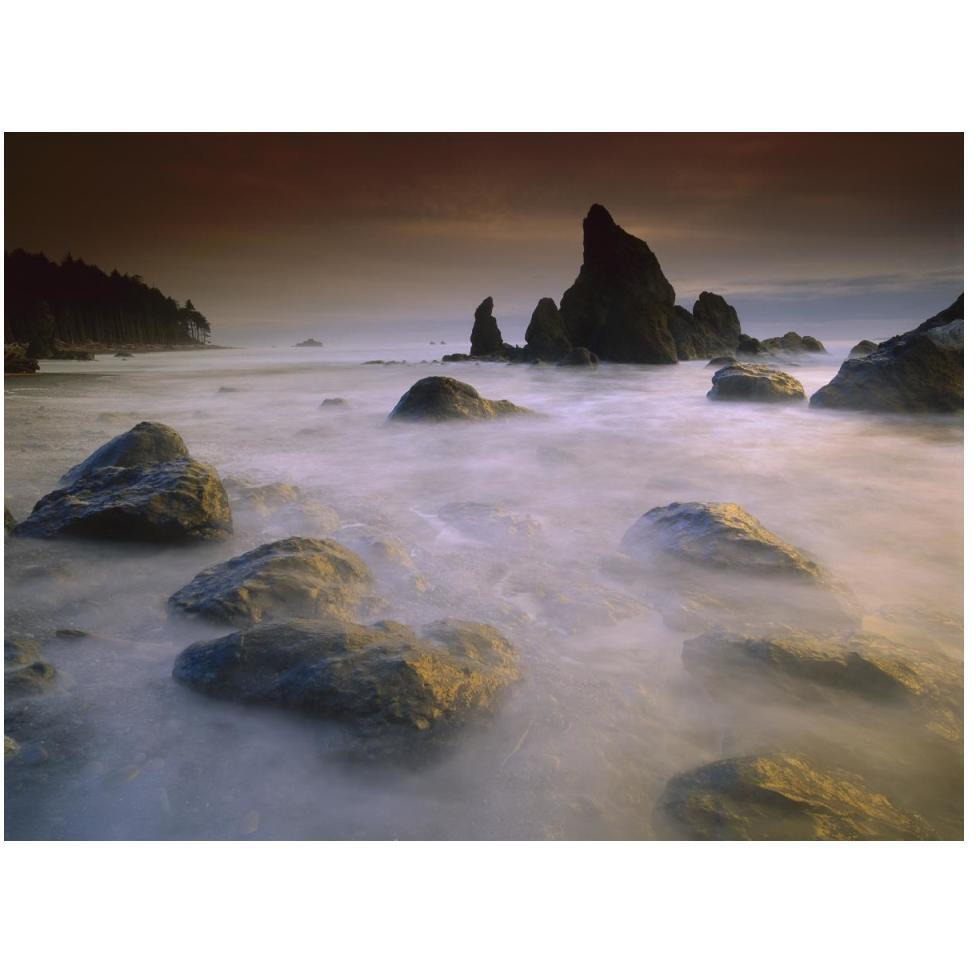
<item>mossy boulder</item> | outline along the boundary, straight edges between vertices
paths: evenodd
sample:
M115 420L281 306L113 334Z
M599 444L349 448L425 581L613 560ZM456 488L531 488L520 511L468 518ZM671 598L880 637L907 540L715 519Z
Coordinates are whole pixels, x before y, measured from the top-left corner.
M390 420L409 421L489 420L511 415L532 413L506 400L491 400L483 398L474 387L450 377L432 376L417 381L401 398L389 416Z
M735 362L720 369L713 375L711 389L706 396L713 400L732 400L758 402L776 402L803 401L806 397L803 387L795 378L784 372L767 366Z

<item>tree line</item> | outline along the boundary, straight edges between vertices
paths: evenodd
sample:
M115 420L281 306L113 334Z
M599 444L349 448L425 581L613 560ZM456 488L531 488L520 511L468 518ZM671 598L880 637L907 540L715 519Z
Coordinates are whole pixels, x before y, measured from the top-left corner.
M122 274L114 269L109 275L97 267L68 255L58 264L42 254L33 254L18 249L5 253L5 343L47 343L57 341L67 346L88 343L121 344L180 344L209 342L211 329L208 320L188 300L182 305L156 288L145 284L139 275Z

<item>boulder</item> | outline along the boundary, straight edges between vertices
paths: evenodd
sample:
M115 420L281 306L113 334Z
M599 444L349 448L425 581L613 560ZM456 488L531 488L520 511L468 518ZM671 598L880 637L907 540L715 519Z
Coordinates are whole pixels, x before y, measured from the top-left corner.
M861 358L875 352L878 348L878 343L868 340L861 340L850 351L847 358Z
M340 527L341 518L334 508L309 498L295 485L279 482L256 484L242 478L232 476L222 479L235 516L256 523L263 533L285 533L292 535L330 536Z
M574 347L565 358L555 364L562 367L568 366L583 367L595 367L599 365L599 360L597 356L584 347Z
M319 617L327 615L350 618L368 595L373 581L368 569L356 554L335 541L292 537L263 545L227 561L210 567L197 574L193 580L170 597L169 606L173 609L240 626L291 617Z
M655 594L668 621L683 629L731 623L806 625L815 620L819 626L850 627L859 623L862 613L847 591L808 554L784 541L738 505L727 503L692 503L675 503L648 511L625 533L620 548L656 582Z
M563 295L560 311L571 344L589 349L602 360L637 363L673 363L677 361L675 343L668 326L669 313L674 303L674 290L664 275L656 258L645 242L629 234L617 225L604 207L594 203L583 222L583 263L576 281Z
M962 671L946 658L933 655L924 658L883 638L865 633L829 635L793 630L762 634L737 633L719 628L684 642L682 659L688 672L699 678L714 697L732 702L768 703L774 699L790 703L811 702L833 705L846 713L855 699L914 712L930 732L948 741L962 741Z
M35 506L30 516L15 527L13 535L41 537L64 535L151 542L179 542L189 540L214 540L226 538L232 532L232 517L226 493L215 469L209 465L187 458L143 466L125 467L103 467L76 478L70 484L43 497Z
M802 336L801 341L802 351L822 354L826 354L827 350L821 341L811 336Z
M708 361L705 367L721 367L735 364L738 361L732 356L719 356Z
M663 835L696 840L915 840L936 839L932 828L919 816L897 809L887 797L870 791L858 776L843 771L818 769L801 755L779 754L723 759L680 774L669 780L655 812Z
M530 355L544 362L558 362L568 357L573 349L573 344L570 340L561 315L552 298L542 298L536 306L525 334L526 348Z
M103 467L129 468L152 465L162 462L187 459L191 456L181 436L172 428L164 424L143 421L130 430L117 436L98 449L83 461L69 470L59 481L60 485L67 486Z
M493 301L492 297L488 297L476 308L471 336L470 356L488 356L501 354L503 350L503 340L496 320L493 314Z
M734 363L718 370L712 377L712 387L707 395L710 400L735 400L759 402L780 402L806 399L802 385L793 377L786 373L767 366L743 363Z
M835 377L811 397L810 406L840 409L911 413L951 413L963 410L964 332L963 295L955 303L914 330L881 343L875 351L859 358L850 358L843 363Z
M519 678L516 649L495 629L486 625L454 620L441 620L417 631L389 620L368 626L330 620L262 624L245 631L191 645L178 656L172 673L176 681L213 697L242 702L270 704L332 718L357 720L383 727L405 726L420 731L454 724L491 707L500 691Z
M389 416L390 420L431 421L472 420L488 420L508 415L532 413L524 408L519 407L506 400L495 401L482 398L472 386L450 377L433 376L417 381L401 398Z

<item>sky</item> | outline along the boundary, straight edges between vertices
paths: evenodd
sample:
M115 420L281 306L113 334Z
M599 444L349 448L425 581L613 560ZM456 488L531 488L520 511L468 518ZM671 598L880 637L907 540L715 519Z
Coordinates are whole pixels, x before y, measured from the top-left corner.
M948 305L963 288L963 137L959 134L6 134L5 139L5 247L41 251L58 260L67 252L106 269L136 274L181 301L188 298L212 320L215 341L270 341L392 328L429 329L432 337L468 333L477 303L490 294L506 340L519 343L539 297L559 298L574 280L582 259L582 219L592 202L604 204L623 228L649 242L680 301L689 307L702 289L718 292L737 307L744 331L763 338L791 329L824 337L885 337L913 326Z

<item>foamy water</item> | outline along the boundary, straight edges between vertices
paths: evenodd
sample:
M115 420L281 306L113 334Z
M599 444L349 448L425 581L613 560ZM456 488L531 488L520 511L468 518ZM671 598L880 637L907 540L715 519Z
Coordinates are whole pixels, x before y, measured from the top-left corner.
M669 775L744 748L804 744L805 720L787 718L791 735L744 736L684 671L679 657L684 638L606 570L624 532L646 509L675 501L736 501L786 540L807 550L851 588L869 613L894 603L962 620L962 424L959 419L889 418L784 406L708 402L711 371L698 361L665 367L601 366L597 371L470 363L418 364L464 347L418 342L393 346L164 353L83 363L47 363L38 377L7 379L5 496L18 519L71 467L102 443L143 419L169 423L181 433L195 457L215 464L222 475L291 483L339 512L345 534L370 533L400 540L427 586L390 585L388 617L414 625L449 615L493 623L519 645L525 677L489 722L471 727L450 751L416 767L348 761L344 728L329 722L209 700L175 684L169 675L177 652L193 640L229 630L166 615L165 599L202 568L280 535L274 519L240 520L230 542L171 549L88 542L7 540L6 632L50 639L43 654L62 674L56 690L31 704L31 727L41 754L7 771L6 836L56 838L438 838L652 838L651 810ZM483 396L509 399L540 414L484 425L389 425L384 418L410 384L433 373L472 382ZM442 504L484 501L538 521L538 532L485 541L466 538L436 517ZM811 394L832 377L853 340L787 367ZM52 638L58 628L78 628L93 636L78 641ZM873 751L899 748L864 736L865 767ZM320 409L324 397L345 397L348 408ZM371 358L410 360L411 365L360 365Z

